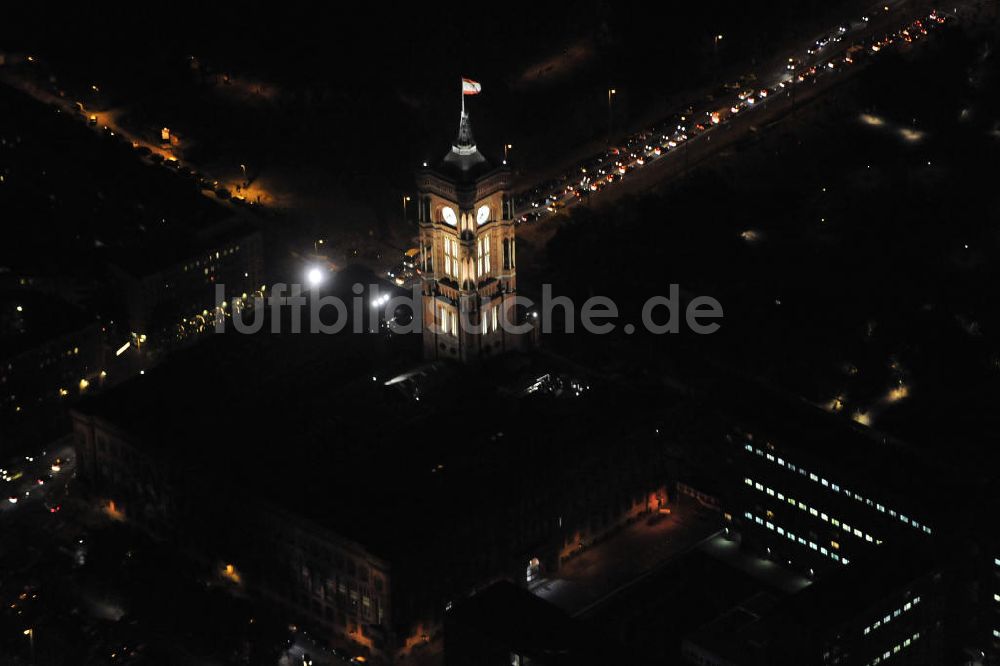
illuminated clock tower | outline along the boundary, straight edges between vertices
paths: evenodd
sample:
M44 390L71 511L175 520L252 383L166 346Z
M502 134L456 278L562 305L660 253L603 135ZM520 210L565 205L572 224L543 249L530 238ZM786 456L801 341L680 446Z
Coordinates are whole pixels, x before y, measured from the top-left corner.
M421 256L424 355L429 359L450 359L471 362L523 347L533 338L533 331L516 319L514 300L516 292L516 258L513 204L509 196L510 173L506 165L494 168L477 149L468 116L463 107L457 137L451 149L437 167L424 166L417 174L419 224ZM514 331L518 324L528 332Z

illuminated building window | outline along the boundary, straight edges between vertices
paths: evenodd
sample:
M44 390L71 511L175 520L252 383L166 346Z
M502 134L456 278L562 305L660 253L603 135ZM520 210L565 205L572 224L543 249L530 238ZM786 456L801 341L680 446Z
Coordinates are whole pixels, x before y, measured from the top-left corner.
M445 264L445 274L458 280L459 274L458 247L458 242L447 237L444 240Z

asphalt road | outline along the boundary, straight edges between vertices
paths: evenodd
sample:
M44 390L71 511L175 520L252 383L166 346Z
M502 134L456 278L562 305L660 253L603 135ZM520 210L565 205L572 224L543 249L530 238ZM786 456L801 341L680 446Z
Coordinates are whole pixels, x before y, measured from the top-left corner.
M516 212L517 217L535 214L542 220L563 208L587 202L602 204L621 196L646 189L665 180L685 173L693 166L711 157L756 130L784 118L797 107L831 90L852 73L863 68L866 60L879 54L871 49L871 44L885 34L897 34L918 18L926 22L931 6L921 0L899 0L895 3L874 5L865 16L870 20L845 20L843 33L836 25L797 47L780 53L759 68L755 81L743 83L739 87L753 93L748 100L741 99L735 91L725 96L707 96L702 102L677 111L676 116L684 116L683 129L670 130L676 146L663 146L658 156L645 148L661 145L661 136L642 138L642 134L653 134L652 128L626 137L610 151L603 151L581 161L602 164L597 174L574 167L553 180L559 184L557 188L532 194ZM852 55L852 64L843 60L854 45L862 46ZM912 46L901 38L894 41L893 48ZM720 112L717 124L712 124L708 114L714 111ZM831 37L837 38L818 49L815 43ZM916 43L934 36L914 34ZM693 128L699 121L708 127L702 131ZM759 90L767 88L771 93L761 99ZM614 178L602 186L596 180ZM788 68L790 58L794 59L794 71ZM577 196L573 189L584 191L583 196ZM952 20L955 13L941 13Z

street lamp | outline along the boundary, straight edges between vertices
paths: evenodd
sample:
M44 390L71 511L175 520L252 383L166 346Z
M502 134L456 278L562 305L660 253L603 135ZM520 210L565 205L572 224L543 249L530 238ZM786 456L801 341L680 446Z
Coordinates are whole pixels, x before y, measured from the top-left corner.
M404 225L407 221L407 204L411 199L411 197L404 195L402 198L403 217Z
M29 640L30 650L31 663L34 664L35 662L35 655L34 632L34 628L28 628L23 631L23 635L27 636Z
M512 144L504 144L504 161L506 162L508 158L508 151L512 148Z
M613 129L613 107L612 102L613 98L616 93L616 89L610 87L607 94L608 104L609 127L608 144L610 148Z
M382 294L373 299L371 303L372 308L374 309L378 319L377 328L372 328L373 333L380 331L382 326L384 311L384 306L388 303L391 298L391 294Z
M713 44L715 52L717 53L718 43L723 39L723 35L722 34L718 34L714 36L713 40Z

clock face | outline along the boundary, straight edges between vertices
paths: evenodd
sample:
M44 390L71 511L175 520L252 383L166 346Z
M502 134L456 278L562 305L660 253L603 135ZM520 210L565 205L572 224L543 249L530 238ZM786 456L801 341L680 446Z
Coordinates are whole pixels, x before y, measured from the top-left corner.
M478 209L477 214L477 223L481 225L489 221L490 217L490 210L488 206L484 205Z
M455 212L453 208L447 207L442 208L442 215L443 219L448 225L453 226L457 226L457 217Z

